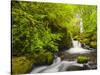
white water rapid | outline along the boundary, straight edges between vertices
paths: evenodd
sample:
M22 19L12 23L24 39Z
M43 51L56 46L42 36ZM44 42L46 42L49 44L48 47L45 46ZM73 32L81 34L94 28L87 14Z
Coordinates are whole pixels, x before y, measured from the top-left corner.
M90 50L84 49L81 47L81 43L80 42L76 40L72 40L73 48L70 48L70 49L65 52L67 52L71 54L78 54L89 53L92 51Z
M77 61L76 60L72 61L61 61L61 58L60 57L56 57L58 58L54 59L53 64L46 66L41 66L34 69L30 72L31 74L36 73L47 73L56 72L60 72L65 71L71 67L81 67L81 68L85 65L77 63ZM72 42L73 44L73 48L70 49L66 51L67 53L74 54L80 54L89 53L92 51L90 50L84 49L81 47L81 43L78 41L73 40Z
M36 73L45 73L58 72L67 71L65 70L71 66L76 66L83 67L83 64L79 64L75 61L61 61L61 59L62 58L58 57L54 60L54 63L52 65L48 66L41 66L34 69L30 72L31 74Z

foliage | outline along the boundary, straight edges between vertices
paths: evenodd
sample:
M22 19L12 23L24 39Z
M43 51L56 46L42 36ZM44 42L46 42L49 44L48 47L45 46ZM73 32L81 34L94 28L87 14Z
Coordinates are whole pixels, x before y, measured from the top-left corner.
M80 6L79 9L79 11L82 11L80 13L83 20L84 32L85 33L81 33L80 36L81 40L83 40L83 44L84 43L88 45L93 48L96 48L96 45L97 41L96 43L97 37L97 22L96 24L97 18L97 14L96 16L97 12L97 9L96 11L97 7L95 6ZM94 41L95 46L92 45L93 44ZM93 39L94 39L94 40L93 41ZM92 43L92 44L91 44L91 43Z
M87 63L89 61L89 57L85 56L78 56L77 58L77 62L80 63Z
M34 3L27 2L23 2L13 1L12 4L12 35L13 36L12 41L13 54L16 55L21 55L27 53L25 52L29 53L34 52L40 49L44 49L54 53L55 51L56 53L59 49L58 44L60 47L60 45L65 47L63 48L69 48L71 47L70 41L71 43L70 33L68 31L67 27L65 26L65 22L67 23L70 21L66 21L70 19L71 19L72 13L69 13L69 11L72 11L69 5L67 6L61 4L57 5L54 4L39 3L33 2ZM64 42L63 45L59 42L58 41ZM53 4L54 8L51 8ZM66 43L69 45L70 45L70 46L67 46ZM68 19L66 18L68 15ZM62 48L64 47L60 48L60 49L64 49Z

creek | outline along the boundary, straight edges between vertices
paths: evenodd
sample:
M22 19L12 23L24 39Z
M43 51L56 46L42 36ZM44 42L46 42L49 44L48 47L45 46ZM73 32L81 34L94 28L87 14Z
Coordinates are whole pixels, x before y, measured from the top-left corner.
M79 41L73 40L72 43L73 43L73 47L68 50L67 49L64 53L64 60L61 60L61 58L57 56L56 57L53 61L54 62L50 65L44 66L40 66L33 69L32 70L30 73L32 74L33 73L44 73L59 72L68 71L83 70L96 69L96 64L97 66L96 61L96 52L92 50L84 49L81 47L81 43ZM77 63L76 57L80 55L84 55L90 57L90 61L89 62L85 64L85 67L84 64Z

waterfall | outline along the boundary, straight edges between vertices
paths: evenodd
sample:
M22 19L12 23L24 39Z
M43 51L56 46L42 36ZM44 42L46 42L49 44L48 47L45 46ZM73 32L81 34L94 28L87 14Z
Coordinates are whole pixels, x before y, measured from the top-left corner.
M83 31L83 25L82 18L80 18L80 33L84 32Z
M80 18L80 14L76 14L76 18L80 20L80 25L79 23L80 28L80 32L81 34L84 30L83 27L83 22L81 16Z
M74 40L72 39L73 48L71 48L68 50L67 51L68 53L73 54L79 54L90 53L91 51L87 49L83 49L81 46L81 44L78 40ZM83 24L82 17L81 19L79 14L77 14L77 17L80 21L80 32L81 34L84 30L83 28Z
M80 54L89 53L92 51L85 49L84 50L81 46L81 43L77 40L72 40L73 47L66 51L67 52L71 54L78 54L76 53Z
M72 40L72 43L74 48L77 47L81 47L81 43L78 41L76 41Z

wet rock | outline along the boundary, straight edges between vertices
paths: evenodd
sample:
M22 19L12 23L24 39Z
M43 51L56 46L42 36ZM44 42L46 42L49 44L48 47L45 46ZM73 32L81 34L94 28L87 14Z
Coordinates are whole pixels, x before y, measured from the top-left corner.
M93 62L88 62L88 66L89 65L91 69L97 69L97 64Z
M73 71L84 70L84 68L79 66L70 66L65 70L68 71Z
M66 70L67 71L75 71L84 70L88 70L97 69L97 65L92 62L87 63L83 64L83 66L75 65L73 64L67 67ZM77 62L77 64L78 64L78 63Z

